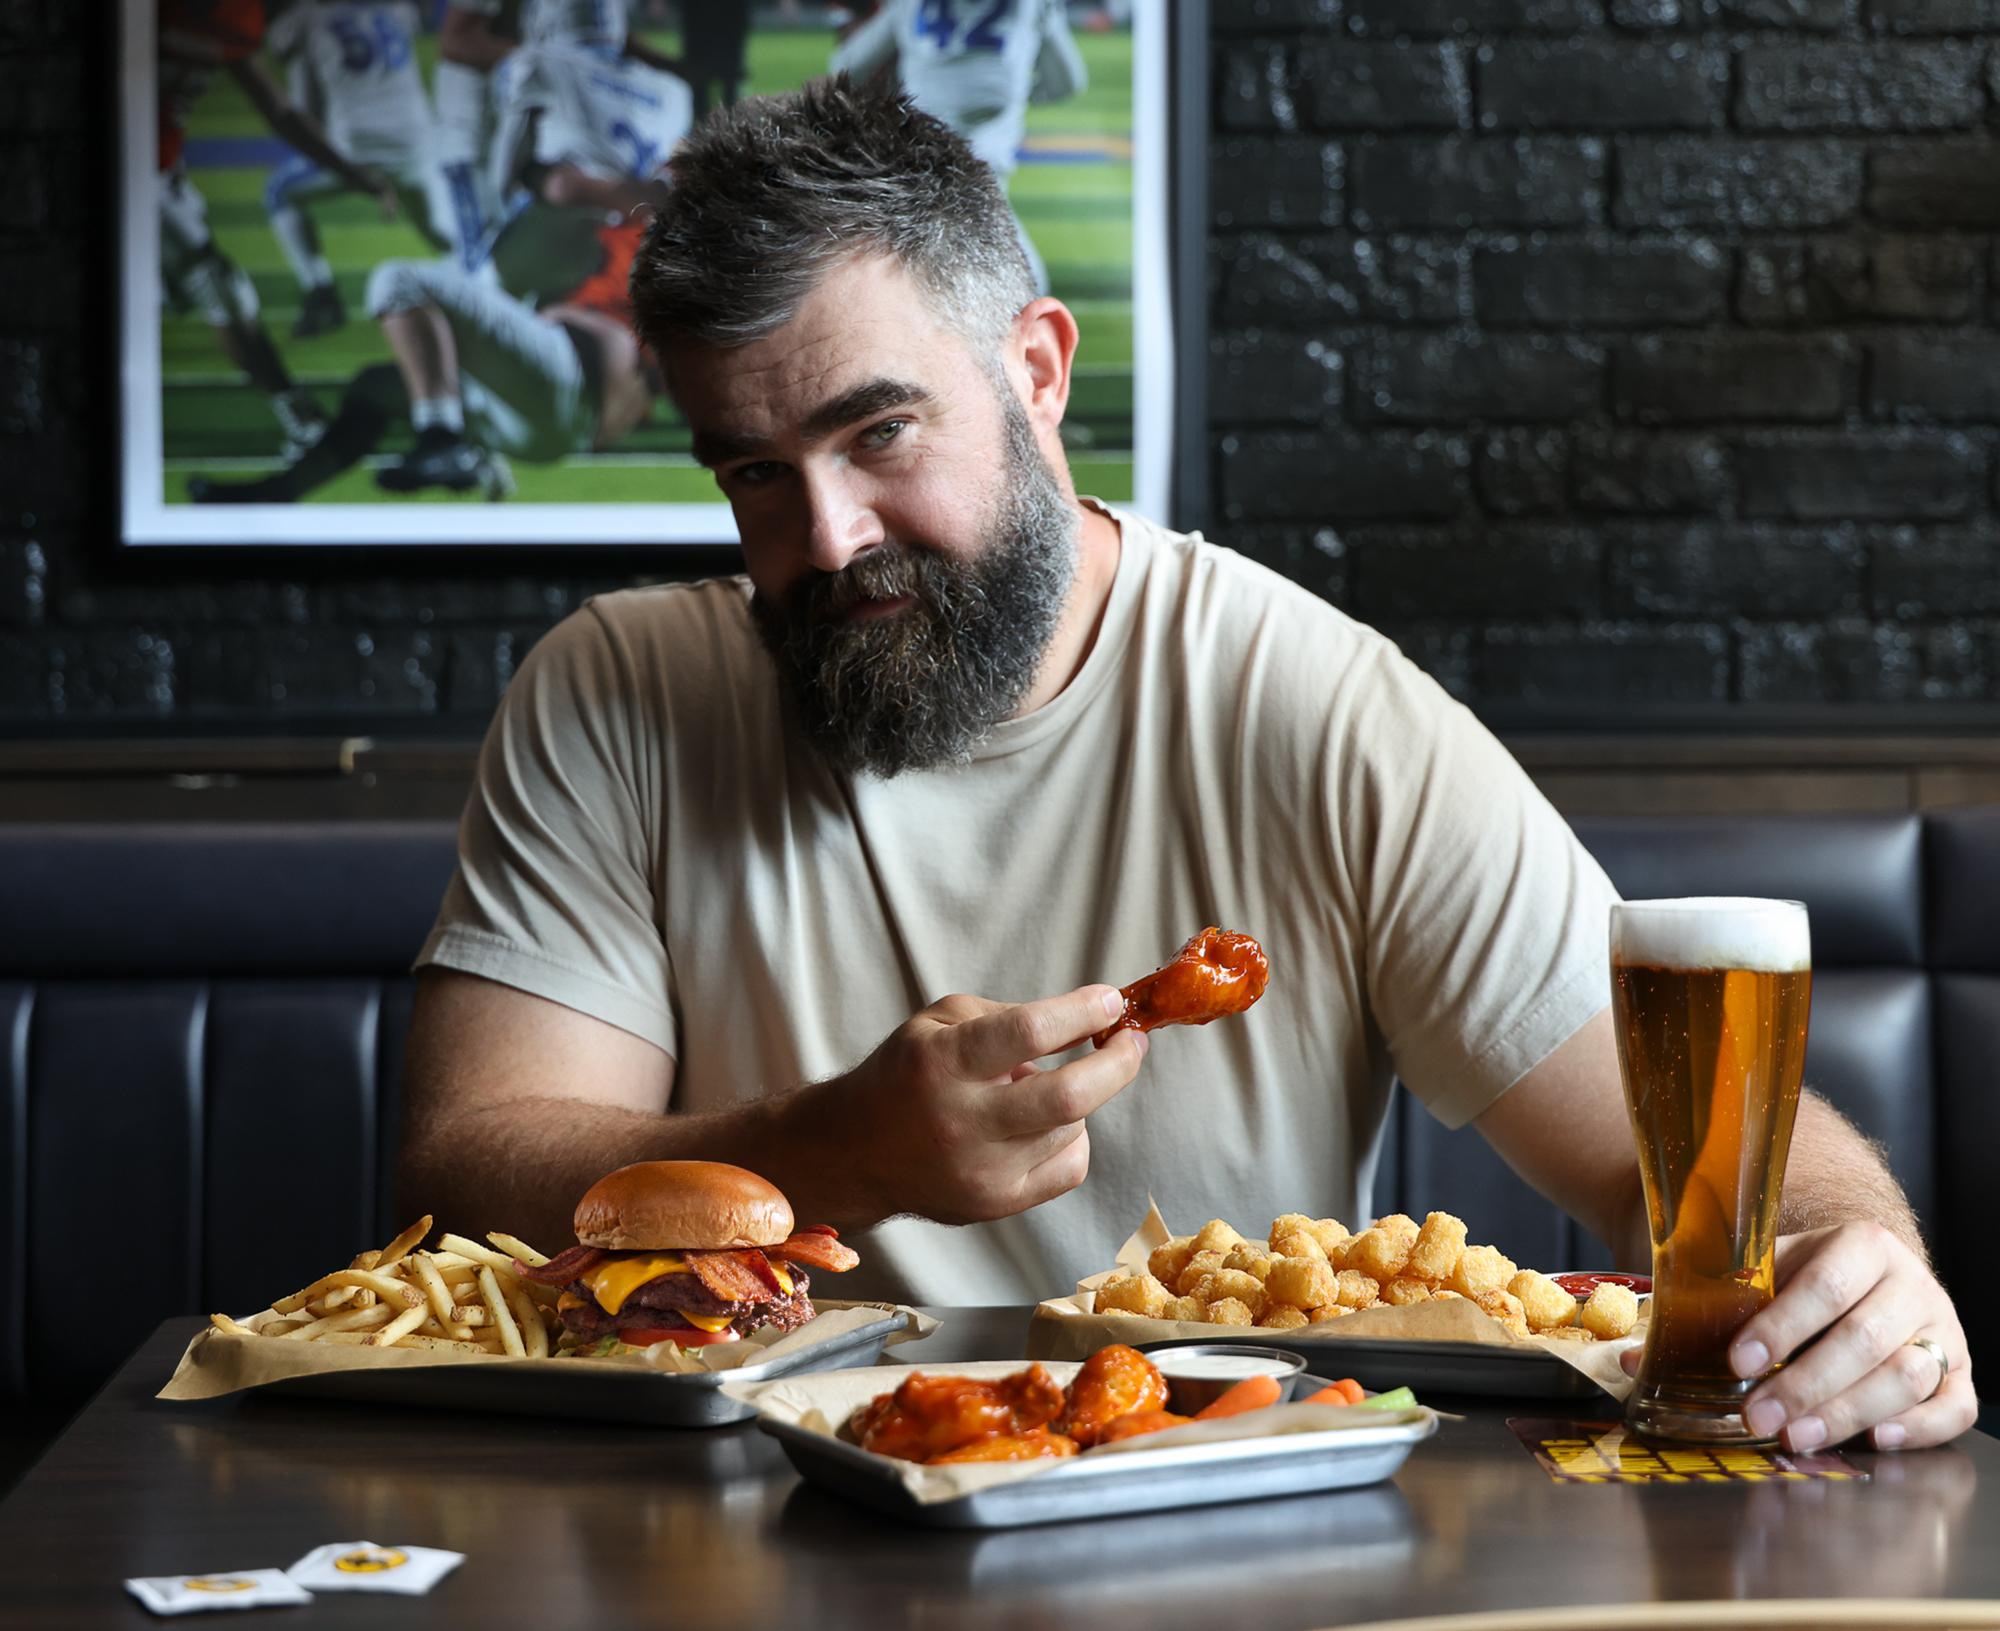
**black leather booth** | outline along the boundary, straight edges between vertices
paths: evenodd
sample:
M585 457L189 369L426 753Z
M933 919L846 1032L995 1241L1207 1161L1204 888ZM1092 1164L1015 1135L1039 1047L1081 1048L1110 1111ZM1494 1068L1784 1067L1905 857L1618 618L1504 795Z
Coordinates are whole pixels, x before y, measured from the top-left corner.
M453 833L444 825L0 827L0 1393L49 1401L90 1387L162 1316L254 1306L394 1229L388 1192L411 989L406 973L453 865ZM1924 1220L1946 1279L1973 1290L1986 1219L1975 1208L2000 1146L2000 920L2000 809L1923 816L1585 821L1578 830L1627 895L1738 893L1799 897L1811 907L1816 974L1808 1078L1884 1146ZM1376 1188L1380 1210L1449 1204L1525 1262L1601 1264L1602 1252L1509 1173L1473 1133L1447 1134L1400 1094ZM2000 1367L2000 1327L1987 1297L1963 1301L1982 1366Z

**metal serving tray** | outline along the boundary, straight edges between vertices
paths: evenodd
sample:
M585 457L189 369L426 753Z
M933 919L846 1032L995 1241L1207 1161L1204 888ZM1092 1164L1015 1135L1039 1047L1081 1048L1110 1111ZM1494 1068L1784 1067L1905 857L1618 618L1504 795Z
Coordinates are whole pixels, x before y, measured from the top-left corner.
M760 1382L806 1372L841 1370L876 1363L887 1337L903 1327L904 1316L886 1311L881 1317L826 1345L771 1361L711 1372L677 1373L579 1359L502 1363L473 1360L462 1364L334 1371L276 1381L256 1390L261 1393L341 1399L366 1403L595 1419L668 1427L717 1427L754 1417L755 1408L724 1396L720 1390L728 1382Z
M1376 1483L1393 1476L1416 1444L1438 1430L1434 1415L1419 1422L1241 1440L1067 1459L1047 1473L929 1505L916 1501L899 1481L894 1462L822 1433L765 1418L759 1428L778 1439L789 1461L808 1482L874 1509L924 1526L969 1529L1005 1528L1329 1491ZM1327 1385L1322 1379L1302 1376L1301 1391Z
M1307 1338L1291 1332L1258 1329L1245 1335L1261 1346L1299 1355L1316 1371L1352 1377L1371 1392L1407 1386L1418 1392L1518 1399L1559 1400L1606 1398L1602 1390L1582 1372L1539 1350L1457 1341L1342 1338L1335 1334ZM1205 1342L1212 1338L1168 1338L1142 1345L1146 1351Z

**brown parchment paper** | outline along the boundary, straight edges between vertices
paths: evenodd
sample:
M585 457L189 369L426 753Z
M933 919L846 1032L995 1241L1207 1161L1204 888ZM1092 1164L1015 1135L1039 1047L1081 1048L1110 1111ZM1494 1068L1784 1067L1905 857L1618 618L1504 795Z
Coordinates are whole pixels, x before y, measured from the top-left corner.
M1354 1340L1449 1341L1503 1349L1515 1354L1547 1354L1576 1370L1621 1403L1636 1384L1623 1371L1619 1356L1643 1343L1651 1303L1643 1299L1634 1333L1623 1339L1587 1343L1542 1337L1518 1338L1467 1299L1447 1299L1403 1307L1381 1306L1352 1313L1326 1325L1266 1333L1297 1349L1323 1344L1331 1351ZM1110 1342L1137 1344L1178 1338L1231 1342L1256 1342L1258 1328L1153 1319L1122 1313L1095 1313L1095 1291L1121 1271L1144 1271L1151 1252L1174 1236L1154 1202L1143 1221L1116 1253L1117 1268L1079 1281L1075 1295L1043 1301L1034 1311L1026 1346L1030 1359L1082 1359Z
M155 1397L179 1401L209 1399L302 1376L456 1365L506 1365L527 1373L551 1371L569 1378L615 1371L718 1372L812 1350L848 1334L888 1312L899 1315L904 1323L885 1338L885 1347L925 1337L938 1328L938 1320L903 1305L813 1299L817 1317L803 1327L782 1335L766 1330L734 1343L682 1350L664 1343L639 1353L598 1358L551 1357L545 1359L283 1340L254 1333L277 1316L268 1310L242 1322L243 1330L204 1329L193 1338L169 1381Z
M758 1383L723 1383L724 1395L752 1405L761 1417L853 1444L840 1430L856 1408L912 1376L908 1364L794 1376ZM1298 1403L1280 1405L1219 1420L1170 1429L1082 1452L1092 1458L1178 1447L1306 1432L1347 1431L1401 1424L1433 1424L1443 1417L1424 1407L1393 1411ZM1044 1475L1069 1463L1069 1457L1023 1462L929 1466L880 1457L915 1501L925 1505L955 1499L987 1488ZM951 1363L937 1367L940 1374L995 1380L1022 1370L1022 1361ZM1056 1360L1045 1367L1065 1387L1080 1365Z

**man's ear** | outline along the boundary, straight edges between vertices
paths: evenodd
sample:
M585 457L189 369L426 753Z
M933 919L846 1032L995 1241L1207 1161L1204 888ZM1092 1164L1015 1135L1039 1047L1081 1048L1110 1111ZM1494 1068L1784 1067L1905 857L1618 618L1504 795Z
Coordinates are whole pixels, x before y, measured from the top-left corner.
M1059 299L1043 296L1026 305L1015 318L1011 340L1012 359L1018 368L1017 385L1026 384L1025 406L1032 423L1053 432L1065 417L1079 332L1075 317Z

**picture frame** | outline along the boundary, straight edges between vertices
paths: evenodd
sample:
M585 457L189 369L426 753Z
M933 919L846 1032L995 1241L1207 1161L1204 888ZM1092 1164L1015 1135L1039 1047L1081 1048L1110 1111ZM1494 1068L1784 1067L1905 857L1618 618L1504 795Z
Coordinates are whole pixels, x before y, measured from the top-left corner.
M451 194L403 177L396 219L282 142L226 65L195 90L169 83L162 116L162 0L119 0L116 281L119 293L117 538L122 553L153 558L227 551L354 553L400 558L494 550L510 557L667 554L693 569L732 559L736 539L728 507L685 449L685 428L662 396L628 441L544 460L501 451L509 479L503 502L481 502L482 488L389 494L376 479L412 446L411 407L359 464L298 501L192 502L190 483L256 483L287 469L298 448L266 379L254 382L236 343L246 306L296 391L326 419L337 415L362 372L393 367L388 346L365 311L368 282L385 260L436 261L455 252L419 234L446 215ZM1188 188L1200 194L1207 120L1172 118L1192 52L1204 60L1206 6L1111 0L1101 32L1078 31L1090 3L1062 3L1099 93L1028 108L1011 195L1031 240L1048 238L1049 289L1076 309L1083 333L1067 448L1079 489L1183 525L1205 482L1187 439L1205 435L1175 377L1190 315L1205 335L1205 209L1189 231ZM823 25L836 8L800 2L752 6L742 94L775 89L784 69L835 43ZM446 0L296 0L276 13L415 14L403 76L431 88L439 55L434 23ZM244 51L292 103L323 117L327 135L358 130L288 37L286 57L272 57L261 40ZM296 336L314 270L330 270L345 323ZM969 17L991 0L888 0ZM204 231L212 250L191 280L182 269L187 245ZM279 212L305 217L307 253L280 232ZM165 197L175 174L196 199L175 219ZM160 134L180 110L179 154L163 165ZM216 13L265 11L248 0L192 1ZM657 18L663 0L629 0L634 13ZM648 34L666 49L684 41L669 27ZM1105 92L1105 64L1117 70L1119 94ZM758 32L780 9L793 25ZM377 147L374 173L393 168Z

